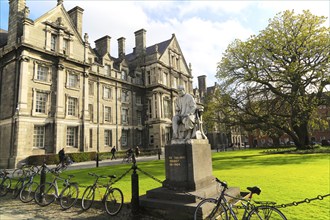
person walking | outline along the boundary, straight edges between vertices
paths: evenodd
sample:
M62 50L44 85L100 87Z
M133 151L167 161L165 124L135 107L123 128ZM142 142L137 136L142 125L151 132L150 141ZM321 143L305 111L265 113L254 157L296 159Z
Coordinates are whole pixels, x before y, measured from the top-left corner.
M136 146L135 151L135 156L138 157L140 153L140 150L138 146Z
M63 147L59 152L58 154L60 163L63 165L64 165L65 156L65 152Z
M111 150L112 155L111 160L114 159L116 159L116 154L115 156L116 152L116 148L114 145Z

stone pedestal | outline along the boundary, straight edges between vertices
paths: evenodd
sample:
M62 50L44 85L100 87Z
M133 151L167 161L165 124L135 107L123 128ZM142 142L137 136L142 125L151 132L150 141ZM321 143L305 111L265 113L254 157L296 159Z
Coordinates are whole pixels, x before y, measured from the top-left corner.
M165 159L166 179L164 182L164 187L168 187L175 188L179 190L188 191L195 191L208 186L212 183L214 178L212 175L212 167L211 150L209 145L208 140L204 139L197 140L193 139L190 144L173 144L165 147Z
M207 139L197 140L193 139L190 143L178 144L172 144L165 147L165 159L166 179L163 183L162 187L147 191L145 196L140 197L140 206L148 210L148 212L153 212L158 211L168 219L192 219L195 208L200 201L196 196L204 198L212 197L216 197L218 193L218 187L212 174L212 164L211 149Z

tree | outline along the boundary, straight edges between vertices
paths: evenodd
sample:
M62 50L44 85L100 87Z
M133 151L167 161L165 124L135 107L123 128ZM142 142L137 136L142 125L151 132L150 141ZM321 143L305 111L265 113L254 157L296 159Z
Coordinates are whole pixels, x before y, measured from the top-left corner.
M229 45L218 65L217 76L221 82L220 87L221 105L216 110L228 112L229 117L225 117L228 123L237 123L256 128L276 131L288 134L293 140L298 149L302 149L309 145L309 133L308 128L312 123L315 113L324 100L323 96L330 85L330 66L329 62L330 52L330 28L323 25L327 19L323 16L316 16L307 11L297 15L292 11L285 11L278 14L271 20L266 28L257 35L253 35L246 41L236 40Z

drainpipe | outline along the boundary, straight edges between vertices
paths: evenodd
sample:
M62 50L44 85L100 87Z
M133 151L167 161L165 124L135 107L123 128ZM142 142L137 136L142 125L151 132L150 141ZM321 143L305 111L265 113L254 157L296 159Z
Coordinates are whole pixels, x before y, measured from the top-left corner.
M99 102L100 100L99 95L100 87L99 89L100 85L99 79L98 77L97 86L97 145L96 162L96 167L99 167L99 140L100 136L99 138L100 132L100 115L99 113L100 109Z

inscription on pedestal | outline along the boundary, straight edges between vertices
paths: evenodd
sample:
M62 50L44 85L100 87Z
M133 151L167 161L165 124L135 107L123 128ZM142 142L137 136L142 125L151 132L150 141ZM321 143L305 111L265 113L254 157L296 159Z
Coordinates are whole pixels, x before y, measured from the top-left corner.
M184 156L169 156L168 158L169 162L169 166L172 167L179 167L183 164L181 163L185 163L186 157Z

